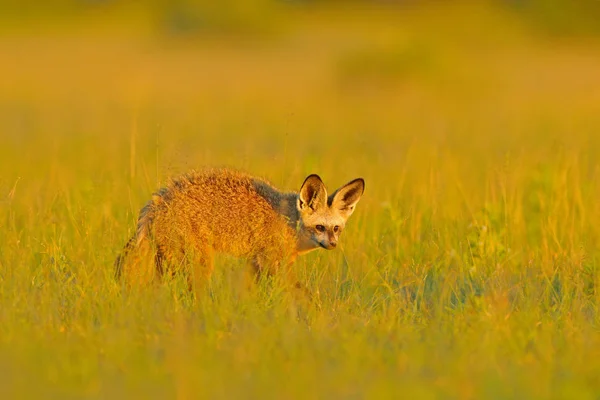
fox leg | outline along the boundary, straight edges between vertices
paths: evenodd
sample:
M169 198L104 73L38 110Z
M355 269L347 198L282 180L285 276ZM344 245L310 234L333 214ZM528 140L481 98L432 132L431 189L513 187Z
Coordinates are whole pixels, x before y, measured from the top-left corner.
M246 291L251 292L255 289L264 275L262 266L259 262L255 256L248 259L248 267L244 275L244 286Z
M314 299L313 293L311 291L306 285L298 280L296 275L293 271L291 264L286 267L286 280L296 293L302 296L312 302Z
M302 283L298 279L293 269L293 265L296 257L294 256L288 258L288 262L282 267L281 265L282 257L274 257L274 254L267 252L258 252L251 260L250 264L255 278L255 282L257 283L261 280L263 276L273 277L277 274L285 285L292 293L297 298L307 299L312 302L313 296L310 290Z
M190 269L187 275L189 289L198 295L199 292L209 280L214 269L212 249L207 245L194 248L193 254L190 258Z
M265 276L273 276L273 268L266 267L265 262L259 256L255 256L251 258L250 263L251 270L254 276L255 283L258 283Z
M123 279L127 287L143 287L148 286L155 280L155 273L153 255L154 255L152 246L147 240L143 240L141 243L132 245L127 257L120 257L117 261L118 264L116 274L119 279Z

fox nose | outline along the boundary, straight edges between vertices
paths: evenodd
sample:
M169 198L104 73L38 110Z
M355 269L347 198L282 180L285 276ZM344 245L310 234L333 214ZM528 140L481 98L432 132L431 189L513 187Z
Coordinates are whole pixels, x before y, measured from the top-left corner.
M337 246L337 242L333 241L330 241L330 246L331 248L335 248Z

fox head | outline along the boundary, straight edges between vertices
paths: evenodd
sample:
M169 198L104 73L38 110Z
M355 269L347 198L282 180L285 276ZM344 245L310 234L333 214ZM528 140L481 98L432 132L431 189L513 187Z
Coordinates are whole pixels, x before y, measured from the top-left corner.
M341 233L347 220L353 212L364 191L365 182L362 178L356 179L339 188L332 194L328 196L325 186L318 175L312 174L306 178L300 190L296 204L299 214L298 239L298 252L305 252L320 247L330 250L336 248Z

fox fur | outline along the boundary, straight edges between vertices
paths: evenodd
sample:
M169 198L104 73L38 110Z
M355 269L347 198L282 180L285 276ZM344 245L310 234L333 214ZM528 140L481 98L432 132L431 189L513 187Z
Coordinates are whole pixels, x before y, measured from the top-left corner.
M335 248L344 226L364 191L364 179L358 178L341 187L329 196L321 179L315 174L308 176L298 192L281 192L264 180L241 172L228 169L212 169L199 172L193 171L171 180L167 186L157 191L139 213L136 233L127 243L115 263L117 278L125 278L128 283L145 283L165 274L185 273L192 289L210 277L213 267L213 253L224 253L248 259L256 274L266 273L271 274L283 268L287 271L298 255L321 247L327 249Z

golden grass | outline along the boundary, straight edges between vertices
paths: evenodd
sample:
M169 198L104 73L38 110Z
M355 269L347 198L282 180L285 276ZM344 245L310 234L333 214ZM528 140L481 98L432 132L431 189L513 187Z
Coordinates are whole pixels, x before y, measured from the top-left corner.
M600 337L598 332L600 215L600 171L596 156L600 150L600 45L592 40L550 40L533 34L512 16L492 8L441 5L380 11L349 10L346 14L306 10L296 12L281 33L253 40L166 36L115 29L12 34L3 32L0 42L0 130L3 134L0 149L0 394L4 397L72 397L380 398L595 398L600 390ZM206 165L231 165L268 178L279 187L296 190L305 176L316 171L333 188L359 175L366 179L366 191L343 236L340 250L306 255L296 265L301 275L320 295L322 310L297 310L289 295L275 283L264 282L256 294L243 291L238 278L243 262L221 258L209 289L194 303L185 292L185 282L175 280L148 292L125 294L113 280L112 262L133 229L137 211L167 176Z

